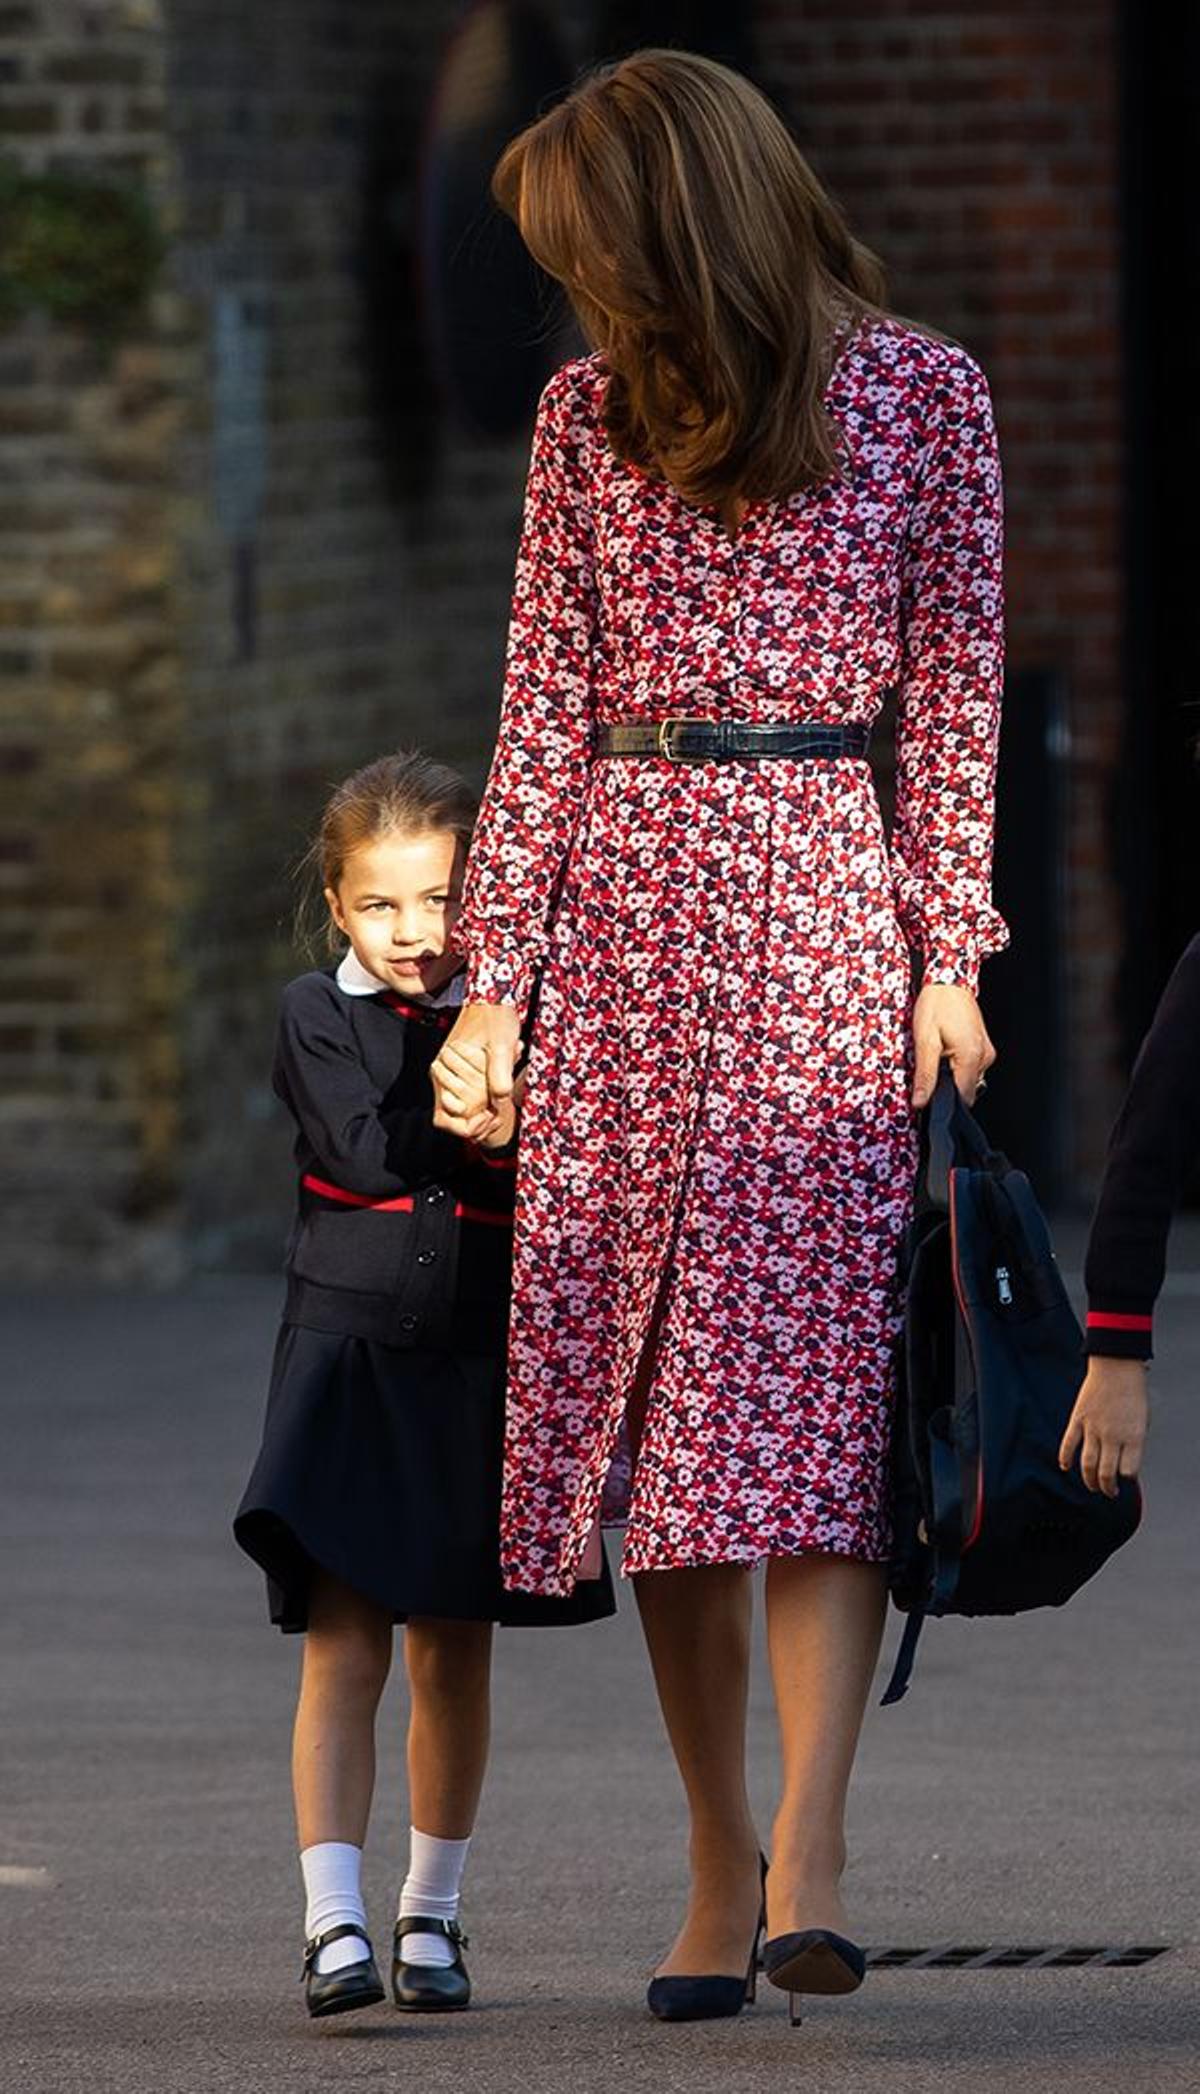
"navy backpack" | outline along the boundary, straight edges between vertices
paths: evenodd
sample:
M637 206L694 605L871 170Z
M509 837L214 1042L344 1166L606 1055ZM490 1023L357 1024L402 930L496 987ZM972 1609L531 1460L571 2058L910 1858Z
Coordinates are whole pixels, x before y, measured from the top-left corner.
M888 1578L893 1601L909 1618L883 1704L898 1701L906 1689L926 1615L1007 1615L1066 1602L1136 1530L1142 1509L1138 1483L1123 1478L1116 1499L1087 1490L1075 1462L1068 1473L1058 1468L1058 1448L1087 1366L1082 1334L1063 1285L1046 1225L1027 1178L989 1145L943 1064L925 1122L917 1198L900 1257L904 1310L892 1452L893 1546Z

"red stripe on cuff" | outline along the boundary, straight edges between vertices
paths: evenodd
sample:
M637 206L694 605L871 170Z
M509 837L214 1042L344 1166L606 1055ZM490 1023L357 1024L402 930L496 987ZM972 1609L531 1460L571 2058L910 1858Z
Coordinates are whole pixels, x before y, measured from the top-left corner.
M1150 1332L1153 1327L1153 1317L1149 1314L1133 1314L1088 1310L1087 1328Z

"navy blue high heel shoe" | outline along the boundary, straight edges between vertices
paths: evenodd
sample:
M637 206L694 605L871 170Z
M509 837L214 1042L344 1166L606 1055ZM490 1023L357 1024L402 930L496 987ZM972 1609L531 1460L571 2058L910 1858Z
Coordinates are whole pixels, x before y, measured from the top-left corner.
M769 1982L788 1993L791 2026L799 2026L803 2017L795 2002L799 1995L844 1995L859 1988L866 1973L865 1951L846 1938L824 1928L811 1928L767 1939L763 1956L763 1971Z
M745 1975L660 1976L652 1979L647 1990L647 2007L656 2018L666 2021L735 2017L744 2006L755 2002L761 1943L765 1932L765 1898L766 1858L760 1855L760 1879L763 1886L763 1894Z

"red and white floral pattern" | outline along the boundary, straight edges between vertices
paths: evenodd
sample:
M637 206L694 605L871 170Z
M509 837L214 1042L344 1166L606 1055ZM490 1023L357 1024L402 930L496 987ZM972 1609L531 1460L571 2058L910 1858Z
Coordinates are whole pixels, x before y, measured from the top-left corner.
M1002 662L1000 477L987 386L965 351L892 320L865 323L842 351L826 400L843 437L844 472L822 488L752 505L738 534L612 455L599 418L606 372L594 356L567 364L546 387L535 432L513 608L501 729L470 864L459 938L469 957L468 999L525 1003L543 973L519 1176L504 1535L506 1581L548 1594L569 1591L597 1510L655 1301L663 1315L624 1547L626 1572L820 1551L877 1561L888 1549L885 1466L896 1319L895 1249L908 1215L916 1144L909 1101L910 948L921 953L925 979L975 984L980 958L1007 939L990 899L992 804ZM889 856L868 766L857 760L676 765L665 759L589 760L590 721L658 717L871 721L892 684L899 687L897 815Z

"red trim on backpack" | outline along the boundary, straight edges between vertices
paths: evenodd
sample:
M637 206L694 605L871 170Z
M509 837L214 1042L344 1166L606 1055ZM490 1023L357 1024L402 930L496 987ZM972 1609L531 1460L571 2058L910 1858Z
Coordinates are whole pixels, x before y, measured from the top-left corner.
M958 1244L954 1192L954 1181L958 1174L952 1167L948 1175L948 1199L951 1245L951 1275L959 1311L969 1335L970 1326L960 1278L958 1260ZM984 1478L981 1450L977 1462L977 1481L976 1498L971 1529L962 1541L960 1555L966 1552L978 1539L982 1526L984 1510Z

